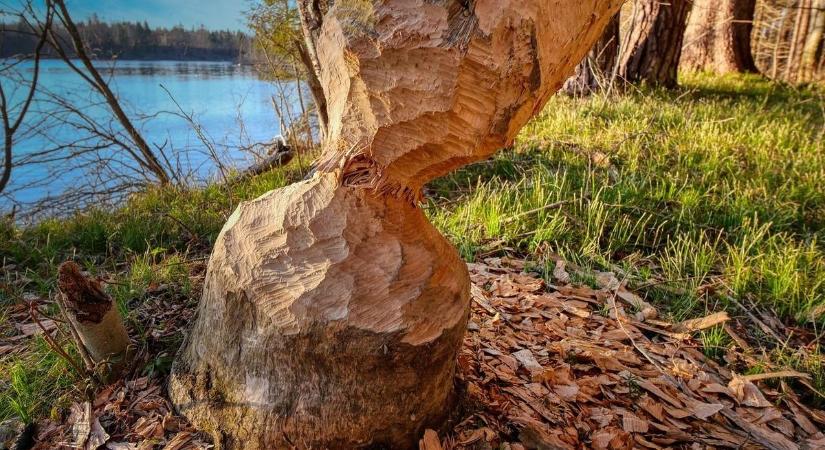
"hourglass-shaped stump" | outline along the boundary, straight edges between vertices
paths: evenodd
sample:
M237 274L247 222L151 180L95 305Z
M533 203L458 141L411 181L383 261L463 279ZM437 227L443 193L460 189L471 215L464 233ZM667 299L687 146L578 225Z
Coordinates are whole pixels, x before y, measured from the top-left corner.
M313 177L238 206L215 243L195 324L175 362L169 388L175 406L199 428L212 433L219 447L236 449L307 448L414 447L425 427L436 427L449 412L456 357L466 325L469 307L468 271L453 247L432 227L417 204L424 183L509 145L517 132L561 85L596 39L621 2L608 0L386 0L339 0L323 17L317 48L329 120L324 152Z

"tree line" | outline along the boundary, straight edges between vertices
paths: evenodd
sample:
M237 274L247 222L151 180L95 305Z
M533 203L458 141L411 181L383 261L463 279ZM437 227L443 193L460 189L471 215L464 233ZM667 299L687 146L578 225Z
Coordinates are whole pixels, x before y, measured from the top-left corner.
M223 30L208 30L203 26L187 29L180 25L169 28L161 27L150 27L148 23L123 21L108 23L100 20L96 15L92 15L88 20L76 22L76 26L84 42L94 58L103 59L119 58L124 59L210 60L247 61L251 58L251 38L241 31ZM38 36L31 32L31 26L22 17L15 21L0 24L0 57L6 58L33 53L38 43ZM70 42L69 34L64 24L55 24L55 33L59 39ZM55 53L46 49L44 57L59 57Z
M575 75L566 83L565 91L572 94L586 94L613 85L615 81L670 87L676 87L678 70L720 73L758 73L775 80L796 83L819 81L825 77L825 59L822 54L825 43L825 0L673 0L669 2L654 0L637 0L628 3L615 17L593 49L577 69Z

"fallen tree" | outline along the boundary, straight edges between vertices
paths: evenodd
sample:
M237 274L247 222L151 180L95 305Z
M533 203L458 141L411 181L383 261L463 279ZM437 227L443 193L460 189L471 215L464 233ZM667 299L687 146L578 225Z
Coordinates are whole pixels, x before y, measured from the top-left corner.
M314 41L329 119L323 154L311 178L244 203L231 215L215 244L195 324L175 362L169 388L176 407L198 427L211 433L220 448L346 448L383 445L393 448L414 447L425 427L438 425L450 411L456 355L466 327L469 305L468 271L454 248L428 221L418 204L423 186L432 179L490 155L511 143L518 131L560 87L598 37L621 3L613 0L557 1L481 0L473 2L375 1L352 0L321 8Z

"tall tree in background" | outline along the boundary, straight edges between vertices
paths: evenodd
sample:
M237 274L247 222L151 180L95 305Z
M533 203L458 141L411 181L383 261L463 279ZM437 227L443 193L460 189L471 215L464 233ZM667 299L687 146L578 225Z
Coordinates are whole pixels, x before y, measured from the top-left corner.
M288 77L296 75L292 68L301 67L299 75L307 82L315 107L319 134L323 140L329 120L328 116L326 98L319 79L320 72L313 34L311 21L315 13L307 12L319 10L324 0L300 0L296 2L292 0L260 0L248 14L248 22L255 35L255 43L267 61L270 74L276 77ZM284 67L275 68L279 64Z
M668 2L657 0L636 0L633 5L629 28L626 34L619 59L618 72L619 77L630 83L640 82L668 87L675 87L677 83L677 74L686 24L686 20L692 5L692 0L672 0Z
M468 319L470 289L467 268L458 253L430 223L419 205L424 184L510 144L521 127L540 110L595 42L620 5L620 0L563 0L553 1L487 0L467 1L349 0L324 9L302 11L319 67L319 78L328 102L329 122L322 158L313 177L239 205L216 240L194 327L176 359L169 385L170 395L179 410L196 426L212 433L219 448L413 448L425 427L439 424L449 412L456 360Z
M122 146L137 163L143 167L161 184L167 184L173 181L168 163L166 167L123 109L116 95L95 66L85 44L82 36L71 16L64 0L47 0L47 5L53 2L56 17L68 33L75 57L79 59L85 71L74 61L60 36L55 33L53 27L48 28L49 42L51 46L71 69L76 73L104 98L108 107L126 132L135 148L131 149L127 146Z
M794 23L793 32L791 36L784 78L788 81L797 81L797 77L800 70L800 62L808 33L812 14L812 10L813 0L799 0L796 9L796 15Z
M576 67L574 75L567 79L562 89L565 94L575 96L584 96L603 89L611 82L619 52L620 26L620 16L618 12L610 21L602 35L584 59Z
M809 82L815 80L818 67L825 53L825 0L812 0L808 29L800 56L799 68L797 73L798 81L803 82Z
M718 73L743 72L757 72L751 49L751 38L756 0L694 0L693 8L689 18L684 40L680 65L682 69L694 71L708 71Z

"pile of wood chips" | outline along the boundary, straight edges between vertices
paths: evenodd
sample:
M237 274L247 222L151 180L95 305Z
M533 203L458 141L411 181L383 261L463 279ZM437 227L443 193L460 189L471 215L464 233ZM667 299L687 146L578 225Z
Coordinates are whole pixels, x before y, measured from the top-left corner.
M692 332L722 323L729 318L725 312L673 325L656 319L656 310L625 288L612 274L602 273L598 280L601 290L571 285L561 262L553 273L559 285L547 285L540 279L523 274L524 262L489 258L486 265L470 264L473 303L469 329L459 359L460 377L467 385L467 399L475 408L441 443L432 430L421 442L421 448L528 449L732 448L825 449L825 412L805 407L783 381L778 391L758 385L762 379L807 376L790 371L750 376L738 375L705 357L691 337Z
M787 372L749 376L738 375L704 356L691 333L723 322L729 318L723 313L672 325L658 319L656 309L625 288L611 273L599 275L600 290L571 284L562 262L555 269L553 286L523 272L523 261L496 258L469 265L472 282L472 311L464 346L459 356L457 384L464 387L456 419L438 433L428 429L420 441L420 449L541 449L722 448L825 449L825 412L808 408L782 380L788 377L805 377L801 373ZM196 432L182 417L177 416L165 395L164 380L157 377L142 377L110 386L95 394L94 401L75 403L69 417L58 422L43 421L38 429L38 449L65 448L128 450L211 448L208 437ZM173 311L174 318L191 317L191 311L176 310L167 304L163 309ZM163 334L171 333L169 322L158 321ZM778 388L767 388L763 380L771 378Z

